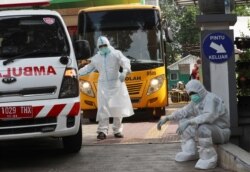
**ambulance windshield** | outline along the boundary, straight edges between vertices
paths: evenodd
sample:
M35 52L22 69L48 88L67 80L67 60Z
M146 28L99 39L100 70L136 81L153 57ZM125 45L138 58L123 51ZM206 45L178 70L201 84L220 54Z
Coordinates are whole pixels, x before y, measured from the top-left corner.
M17 56L24 58L37 57L45 57L52 56L50 57L65 55L69 55L69 44L66 37L64 30L59 20L54 16L47 16L36 15L32 16L18 16L4 17L0 17L0 59L8 59ZM30 53L35 52L37 53Z

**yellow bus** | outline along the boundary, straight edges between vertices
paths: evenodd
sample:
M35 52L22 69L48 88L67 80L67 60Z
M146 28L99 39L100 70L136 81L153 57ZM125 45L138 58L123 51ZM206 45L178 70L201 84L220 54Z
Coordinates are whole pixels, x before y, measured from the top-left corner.
M96 41L99 36L103 35L107 37L113 47L122 51L124 55L130 59L132 72L126 78L126 83L131 99L135 113L142 114L152 114L155 119L159 119L161 115L165 115L165 108L168 103L168 97L166 67L166 50L164 49L166 40L163 27L162 26L159 7L148 5L128 5L100 6L83 9L79 11L78 22L78 29L79 39L83 39L88 41L90 45L92 54L93 55L97 52ZM93 72L89 75L80 77L81 103L81 108L83 112L83 117L94 121L97 113L97 102L96 98L97 86L98 72Z

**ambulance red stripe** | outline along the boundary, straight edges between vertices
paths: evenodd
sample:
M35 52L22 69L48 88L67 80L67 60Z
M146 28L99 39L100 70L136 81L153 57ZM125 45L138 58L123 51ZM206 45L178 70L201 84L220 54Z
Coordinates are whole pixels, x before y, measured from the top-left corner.
M33 118L35 118L43 108L45 106L37 106L33 107Z
M45 116L48 117L57 117L64 109L66 105L67 104L56 104L58 105L54 105L50 110L47 115L44 115L45 118ZM70 116L77 116L79 114L80 108L80 102L76 102L71 109L67 115ZM45 106L34 106L33 109L33 117L36 118L37 116L42 110Z
M66 105L67 104L57 104L56 106L55 104L49 112L47 116L45 117L57 117Z
M77 116L80 110L80 102L76 102L78 103L75 103L68 115L69 116Z

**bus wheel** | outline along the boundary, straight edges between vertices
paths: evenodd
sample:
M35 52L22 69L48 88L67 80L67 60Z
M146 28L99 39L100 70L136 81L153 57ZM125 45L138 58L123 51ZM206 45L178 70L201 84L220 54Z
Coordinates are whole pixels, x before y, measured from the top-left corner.
M165 107L159 107L154 109L153 110L153 114L152 114L154 119L157 120L158 120L162 117L160 116L164 116L166 112L165 111Z
M63 146L64 150L68 153L75 153L79 152L82 146L82 127L81 122L79 128L79 129L77 133L75 135L71 136L67 136L62 138L63 140L62 139L63 143Z
M91 123L95 123L96 122L96 118L88 118Z
M161 116L159 116L153 115L153 119L156 120L160 120Z
M83 118L88 118L90 122L91 122L95 123L96 121L96 119L97 109L92 109L94 110L83 110Z

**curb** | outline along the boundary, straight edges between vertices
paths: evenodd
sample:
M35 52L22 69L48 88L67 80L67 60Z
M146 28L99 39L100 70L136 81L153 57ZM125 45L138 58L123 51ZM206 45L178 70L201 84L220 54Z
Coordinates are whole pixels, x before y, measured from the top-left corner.
M223 168L224 169L229 170L235 172L250 172L250 153L235 145L231 143L229 143L227 144L219 145L218 148L219 162L219 166Z

